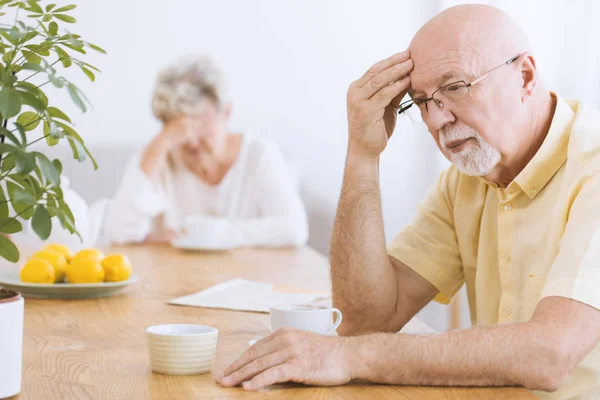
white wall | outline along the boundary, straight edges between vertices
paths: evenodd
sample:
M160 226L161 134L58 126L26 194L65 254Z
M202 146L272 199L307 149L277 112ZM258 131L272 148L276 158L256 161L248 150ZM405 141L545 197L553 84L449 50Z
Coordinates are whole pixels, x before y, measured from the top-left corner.
M364 2L360 1L240 1L127 1L108 0L99 2L80 2L75 14L78 19L77 32L109 51L107 56L93 55L89 58L104 71L95 84L86 83L83 77L78 80L94 106L93 111L78 118L78 127L90 144L121 143L141 145L157 132L159 125L152 117L149 104L155 76L160 67L187 53L200 52L211 54L227 72L234 109L231 128L251 131L273 139L301 165L311 178L310 183L335 207L341 181L347 135L346 126L345 93L349 84L375 62L405 48L416 29L433 11L436 2L430 2L430 9L409 1ZM384 203L389 238L407 221L435 173L434 147L423 127L416 127L404 122L383 159ZM415 170L427 170L424 179L414 180Z
M357 78L373 63L393 53L404 49L419 26L440 10L462 1L442 0L415 1L317 0L218 0L171 0L167 2L152 0L105 0L101 1L79 1L74 14L79 20L74 31L108 50L108 56L93 54L87 59L104 71L92 85L76 72L77 81L95 106L93 112L75 117L79 130L91 145L143 145L160 129L151 114L149 104L155 76L160 67L187 53L198 52L211 54L227 73L234 108L232 130L249 130L274 140L301 166L311 188L323 202L324 215L332 215L337 203L345 154L346 134L345 93L350 82ZM591 23L600 16L599 3L591 0L562 1L526 0L488 1L510 12L532 37L539 66L550 86L566 96L582 98L600 105L600 64L599 27ZM411 218L418 203L444 163L424 128L401 120L395 135L382 158L381 178L386 235L388 240ZM434 306L428 310L427 321L440 328L446 327L447 318ZM73 110L67 97L60 94L58 105Z

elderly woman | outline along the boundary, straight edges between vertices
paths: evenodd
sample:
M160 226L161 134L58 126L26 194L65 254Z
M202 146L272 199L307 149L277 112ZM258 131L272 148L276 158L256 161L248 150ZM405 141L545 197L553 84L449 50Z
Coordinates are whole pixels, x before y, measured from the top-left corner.
M153 113L162 123L162 129L144 150L133 155L126 169L122 183L115 195L104 227L108 238L114 243L171 242L185 234L186 222L204 216L215 223L214 231L221 231L224 224L227 244L231 246L300 246L306 243L308 234L307 218L293 178L284 159L275 145L263 139L247 134L228 132L227 127L232 107L226 99L222 72L206 56L192 59L184 59L165 69L159 74L152 102ZM212 231L210 224L203 226L205 230Z

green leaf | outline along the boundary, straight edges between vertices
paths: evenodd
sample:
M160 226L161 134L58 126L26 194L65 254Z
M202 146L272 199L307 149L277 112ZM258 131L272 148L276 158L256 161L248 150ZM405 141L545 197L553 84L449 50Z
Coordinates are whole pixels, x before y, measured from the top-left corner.
M58 32L58 25L56 22L52 21L53 22L50 22L48 30L49 30L49 34L52 36L56 36Z
M45 120L43 126L43 131L47 144L51 147L56 145L60 142L59 141L58 139L51 136L50 135L50 129L49 124Z
M47 208L49 212L51 217L57 216L57 212L58 204L55 198L50 192L46 193L46 200Z
M49 74L49 78L51 82L55 87L60 88L64 87L64 83L61 79L57 78L56 77L55 75L51 74Z
M39 166L37 164L34 169L34 171L38 181L41 182L43 182L43 177Z
M27 141L26 133L25 129L19 122L14 123L21 137L21 144L20 142L21 147L26 147L28 142Z
M35 53L30 51L22 50L22 53L23 55L29 63L34 64L38 64L38 66L41 62L41 58Z
M45 69L39 65L34 63L28 62L27 62L22 65L22 67L23 69L36 71L37 72L43 72Z
M34 153L38 160L41 171L46 180L54 186L60 185L60 174L58 170L54 164L42 153L37 152Z
M0 134L6 137L13 142L16 146L20 146L21 144L14 134L7 129L2 127L0 127Z
M33 214L32 225L33 229L40 239L45 240L50 236L52 225L51 220L51 216L43 205L37 205Z
M94 50L101 53L106 54L108 53L102 48L89 42L86 42L87 45Z
M43 102L33 95L28 92L18 92L20 95L22 104L29 105L40 113L43 113L46 107L46 106Z
M3 153L16 153L20 151L22 151L21 150L13 145L6 143L0 143L0 154Z
M68 139L74 139L75 144L70 144L73 151L74 157L80 161L85 160L85 155L83 155L81 149L89 157L93 164L96 171L98 166L94 158L85 145L83 140L79 134L71 127L61 122L56 121L57 124L62 127L65 133L68 137Z
M4 218L8 217L9 211L9 209L7 199L3 188L1 184L0 187L0 217Z
M84 152L79 143L79 142L73 139L69 136L67 139L70 146L72 150L73 156L73 158L81 162L85 161L85 156Z
M15 53L14 50L12 50L7 52L3 55L2 60L5 62L3 63L9 64L13 58Z
M0 91L0 113L2 117L6 119L14 116L20 113L21 105L21 98L18 91L12 88L3 87Z
M68 84L67 88L70 95L73 101L82 111L82 112L86 112L87 110L85 104L79 95L78 91L77 90L74 85L70 84ZM1 93L0 91L0 95L1 97ZM1 113L1 108L0 111Z
M45 108L48 106L48 100L46 95L41 89L34 85L28 82L16 82L16 86L21 93L26 92L30 94L39 100Z
M44 12L37 2L34 1L30 1L28 2L30 11L38 13L42 13Z
M60 59L62 65L66 68L70 67L72 64L71 58L68 53L66 53L63 49L58 46L55 46L54 48L58 55Z
M35 158L32 153L27 153L23 151L19 151L21 152L16 153L16 162L15 164L16 168L16 172L19 174L24 175L28 174L34 170L35 166Z
M32 184L30 178L29 180L29 175L25 175L25 176L15 173L8 175L8 179L9 179L13 181L13 183L17 184L29 193L34 197L37 195L35 188Z
M46 6L46 13L50 12L56 5L57 4L50 4Z
M61 119L70 123L71 123L71 121L69 117L59 109L51 106L47 110L50 116L54 118Z
M95 80L95 76L93 72L85 67L81 66L80 67L80 68L84 73L90 80L90 81L94 82Z
M22 39L25 34L19 30L16 26L13 26L8 33L9 37L15 41L15 43L17 43Z
M38 32L30 30L24 35L21 41L21 43L25 43L31 40L37 36L38 36Z
M4 258L8 261L15 263L19 261L20 257L18 249L10 239L4 236L0 235L0 256Z
M1 168L1 172L4 173L14 168L16 159L15 153L8 153L3 159L1 163L2 164ZM0 216L2 216L2 213L0 213Z
M31 206L36 203L35 198L27 191L16 184L12 182L7 182L7 187L10 198L14 208L17 204L25 206ZM18 212L16 208L14 210Z
M16 39L11 36L8 32L4 31L2 31L1 33L0 31L0 35L13 45L18 45L18 38Z
M67 204L60 198L56 200L58 200L59 206L55 211L63 228L66 229L71 233L76 233L81 240L81 237L77 231L76 232L75 221L71 211Z
M4 217L0 217L0 232L6 234L12 234L17 233L22 231L22 225L17 219L13 218Z
M52 163L55 167L59 176L62 174L62 163L57 159L56 159L52 161Z
M22 125L25 131L30 131L35 129L39 124L41 120L38 114L34 112L30 111L22 112L17 119L17 122Z
M90 69L91 69L97 72L101 72L101 70L94 66L90 64L85 62L81 62L82 65L84 65Z
M44 22L50 22L52 20L53 16L51 15L45 15L42 20Z
M77 20L73 17L65 14L53 14L54 17L65 22L70 23L75 23L76 21Z
M51 121L50 124L50 136L56 139L59 139L64 137L64 133L58 126L58 121Z
M69 11L76 8L78 6L74 5L68 5L63 7L62 7L55 10L54 9L54 13L59 13L67 11Z

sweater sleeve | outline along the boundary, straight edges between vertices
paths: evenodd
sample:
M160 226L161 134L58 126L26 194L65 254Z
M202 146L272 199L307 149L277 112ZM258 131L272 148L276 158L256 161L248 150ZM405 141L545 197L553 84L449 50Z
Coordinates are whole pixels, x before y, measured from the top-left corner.
M268 145L258 162L254 179L256 183L254 187L259 197L260 217L230 221L231 237L236 245L242 247L258 246L273 247L293 246L298 247L305 245L308 239L308 225L306 212L296 186L296 183L285 160L275 145Z
M106 235L110 241L117 244L134 243L142 242L151 233L154 219L166 210L167 204L165 193L158 179L150 179L141 168L141 153L136 153L131 158L125 170L124 177L119 188L115 194L110 205L104 227Z

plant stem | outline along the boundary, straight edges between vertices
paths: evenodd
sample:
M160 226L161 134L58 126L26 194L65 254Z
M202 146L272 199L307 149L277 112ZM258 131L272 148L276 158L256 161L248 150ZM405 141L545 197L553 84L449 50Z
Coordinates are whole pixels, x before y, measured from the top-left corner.
M4 175L0 176L0 182L4 180L14 169L16 167L12 167L11 169L7 171Z
M51 82L49 79L48 81L47 81L44 83L36 87L39 88L40 88L45 85Z
M29 146L34 144L44 139L50 135L48 134L47 134L43 136L29 143L28 143L26 147L30 147ZM1 177L0 179L1 181Z
M50 68L63 59L61 58L60 58L53 63L49 65L42 71L37 71L31 75L26 78L21 81L24 82L25 82L36 75L41 72L43 72Z
M38 204L34 204L26 208L19 213L14 216L15 217L10 217L8 220L3 223L0 224L0 228L7 224L10 219L16 219L28 211L32 208L36 206Z
M5 130L7 125L8 120L9 119L3 119L2 125ZM0 143L4 143L5 141L5 135L1 134L0 135ZM2 155L0 152L0 167L2 164Z

